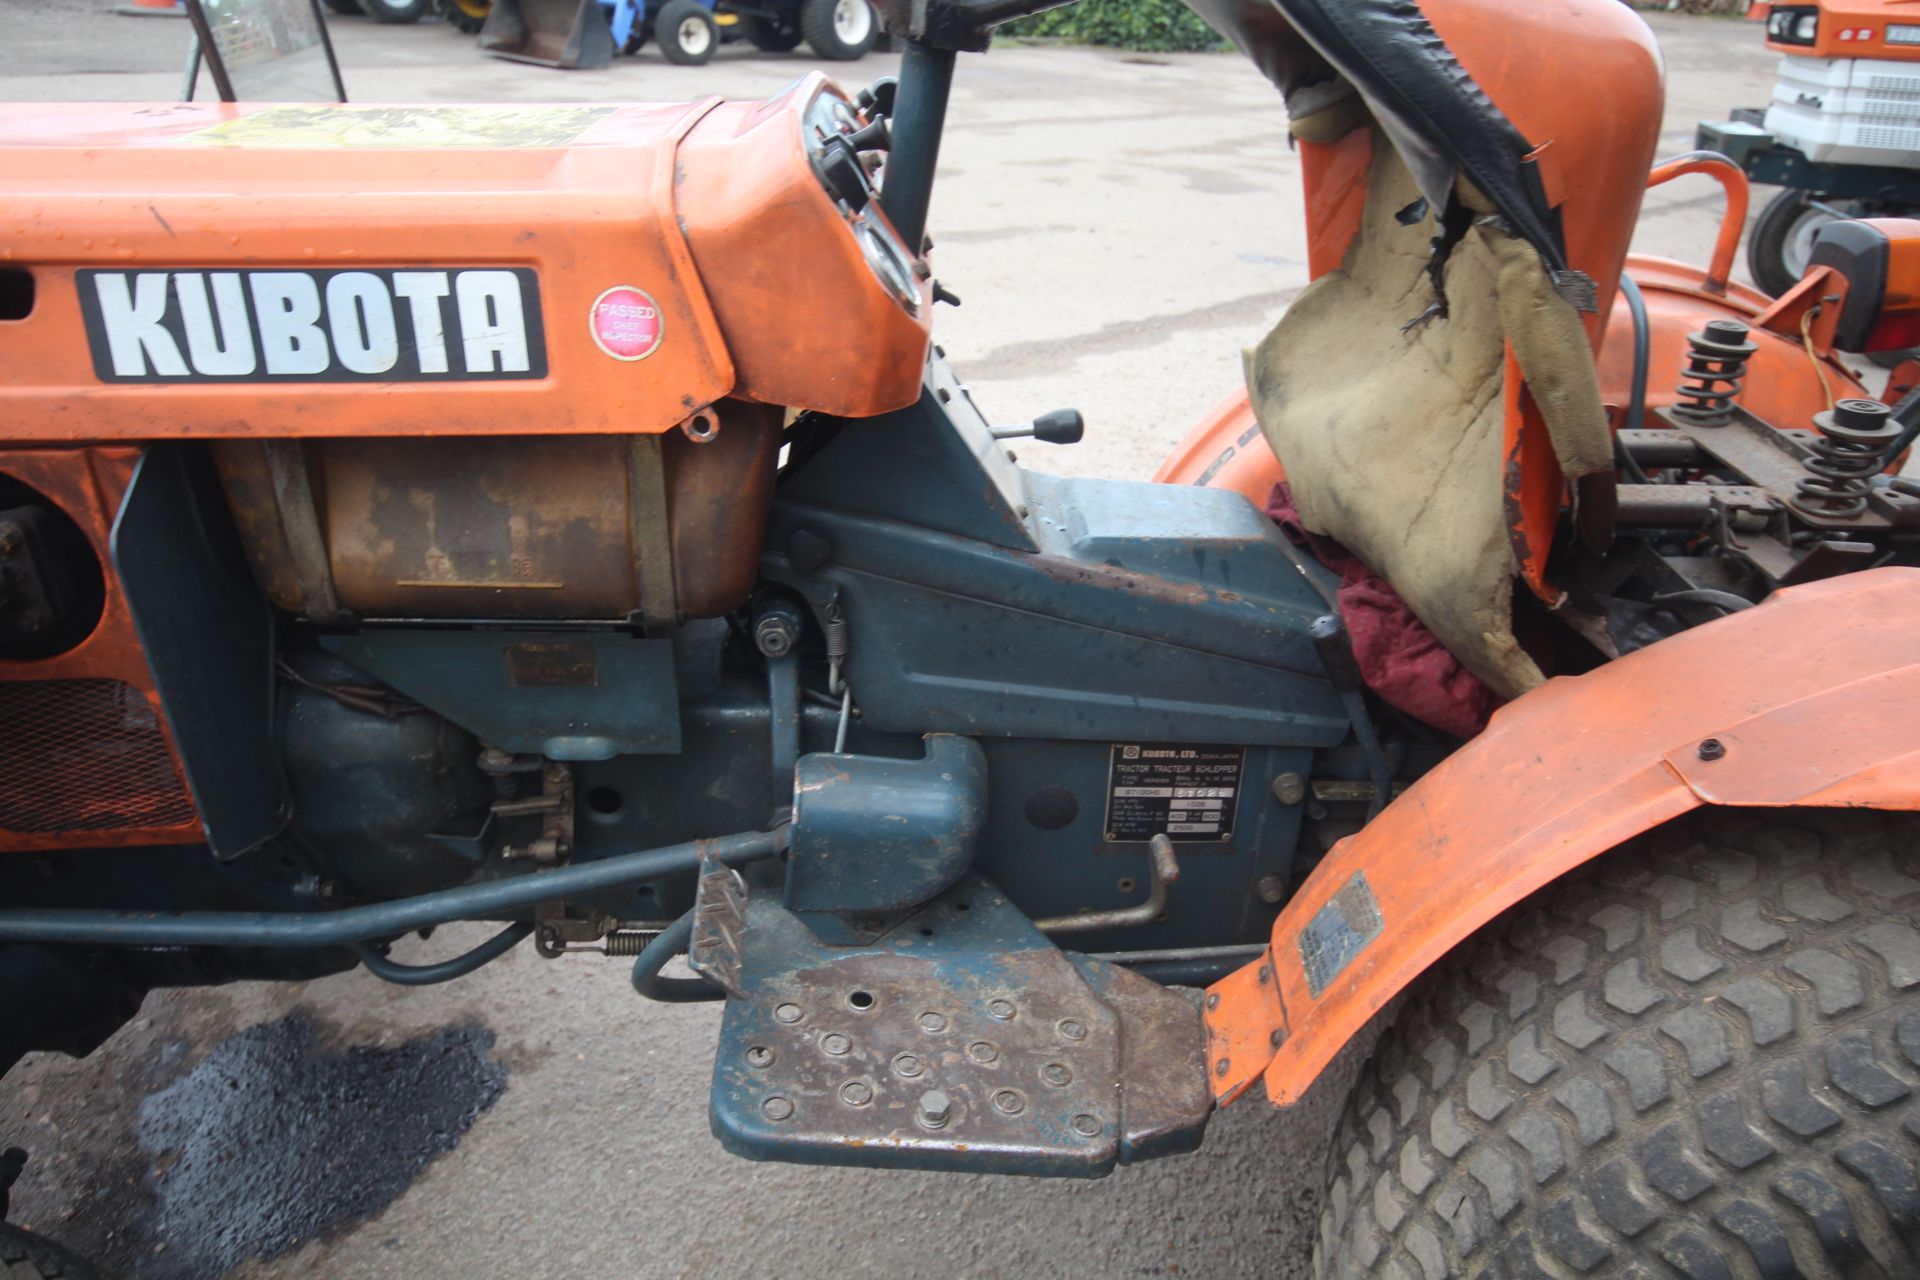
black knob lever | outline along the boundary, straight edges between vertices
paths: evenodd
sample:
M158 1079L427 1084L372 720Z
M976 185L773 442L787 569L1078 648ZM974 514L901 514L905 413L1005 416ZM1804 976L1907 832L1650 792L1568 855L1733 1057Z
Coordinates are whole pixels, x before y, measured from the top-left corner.
M866 205L871 195L869 180L859 159L841 138L835 138L828 141L819 156L818 162L821 179L832 195L854 212L860 212Z
M892 116L898 88L898 78L889 76L880 78L856 95L855 102L862 112L870 116Z
M857 153L877 150L884 151L889 149L891 144L890 127L886 117L875 117L870 123L857 130L844 135L845 140Z
M1057 444L1076 444L1083 438L1085 426L1082 414L1075 409L1062 409L1040 415L1029 422L1008 426L990 428L995 439L1008 439L1030 437L1042 442Z

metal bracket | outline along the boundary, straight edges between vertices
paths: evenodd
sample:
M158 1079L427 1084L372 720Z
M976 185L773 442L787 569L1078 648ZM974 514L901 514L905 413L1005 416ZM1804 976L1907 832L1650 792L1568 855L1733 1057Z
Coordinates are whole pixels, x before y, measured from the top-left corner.
M703 856L696 892L693 930L688 952L688 966L733 996L744 995L740 977L742 964L741 943L746 927L747 886L738 871L710 858Z
M1120 1163L1195 1149L1211 1107L1199 1014L1189 999L1125 970L1054 949L990 882L971 874L870 947L827 947L770 893L754 893L747 901L739 996L729 1001L716 1057L712 1104L713 1130L727 1148L747 1157L811 1163L1089 1177L1103 1175Z

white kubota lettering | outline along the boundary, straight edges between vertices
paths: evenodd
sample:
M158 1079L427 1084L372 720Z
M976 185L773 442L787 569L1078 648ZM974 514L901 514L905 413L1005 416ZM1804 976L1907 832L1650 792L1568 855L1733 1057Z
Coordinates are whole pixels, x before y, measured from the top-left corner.
M397 364L399 351L392 300L380 278L367 272L345 272L331 277L326 286L326 308L335 356L344 367L356 373L375 374L390 370Z
M150 359L154 372L164 376L185 376L190 372L173 339L161 323L166 311L168 275L163 272L141 272L134 276L131 297L127 275L103 272L94 277L109 354L116 375L124 376L145 376Z
M238 273L223 272L205 276L200 273L177 273L173 279L180 305L182 326L194 371L211 376L243 376L255 372L256 358L242 284ZM210 308L207 294L210 280L213 302Z
M449 370L440 301L449 294L447 272L395 272L392 285L394 294L408 301L419 368L422 373L445 373Z
M477 270L458 273L456 291L463 342L465 367L468 372L525 372L529 370L528 345L518 279L510 270Z
M313 278L302 272L262 272L253 274L250 280L265 370L270 374L314 374L326 372L330 362L326 337L317 322L321 319L321 297Z

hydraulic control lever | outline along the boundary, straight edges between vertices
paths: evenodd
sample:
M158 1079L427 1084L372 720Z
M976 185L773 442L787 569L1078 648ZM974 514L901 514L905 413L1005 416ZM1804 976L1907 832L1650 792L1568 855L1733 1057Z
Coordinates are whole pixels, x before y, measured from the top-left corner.
M1057 444L1071 444L1080 442L1084 435L1084 418L1078 410L1062 409L1040 415L1028 422L991 428L992 437L1000 440L1031 437L1042 442Z
M1309 634L1330 682L1341 698L1368 765L1374 790L1367 817L1376 817L1390 798L1391 777L1389 767L1365 701L1363 678L1343 621L1336 613L1318 618L1311 626Z
M859 91L855 99L856 106L869 117L882 117L892 115L899 82L897 77L888 76L877 79L868 87Z

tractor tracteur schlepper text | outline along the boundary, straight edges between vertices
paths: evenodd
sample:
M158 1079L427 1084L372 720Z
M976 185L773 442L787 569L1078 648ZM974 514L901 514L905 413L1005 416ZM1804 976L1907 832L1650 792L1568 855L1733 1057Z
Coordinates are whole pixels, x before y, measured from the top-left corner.
M711 1127L738 1154L814 1163L1083 1176L1196 1147L1211 1110L1255 1089L1285 1105L1396 999L1336 1140L1316 1263L1325 1275L1907 1273L1920 1241L1920 658L1920 492L1897 471L1920 423L1920 395L1869 396L1834 354L1909 346L1920 299L1920 223L1848 221L1823 230L1803 279L1776 301L1729 281L1748 189L1726 158L1697 152L1653 168L1664 75L1650 32L1620 0L1191 0L1279 89L1302 161L1313 281L1246 360L1247 386L1208 416L1149 484L1060 479L1016 467L1003 439L1078 440L1070 411L995 426L929 338L936 282L925 227L956 56L1046 0L897 0L884 15L904 44L900 75L850 97L816 74L764 103L488 108L20 106L0 131L0 1066L32 1050L90 1051L157 987L369 971L396 984L454 980L517 946L630 958L639 997L726 1000L712 1074ZM1708 267L1626 257L1645 187L1696 172L1725 183L1728 216ZM407 934L472 919L500 932L460 955Z

